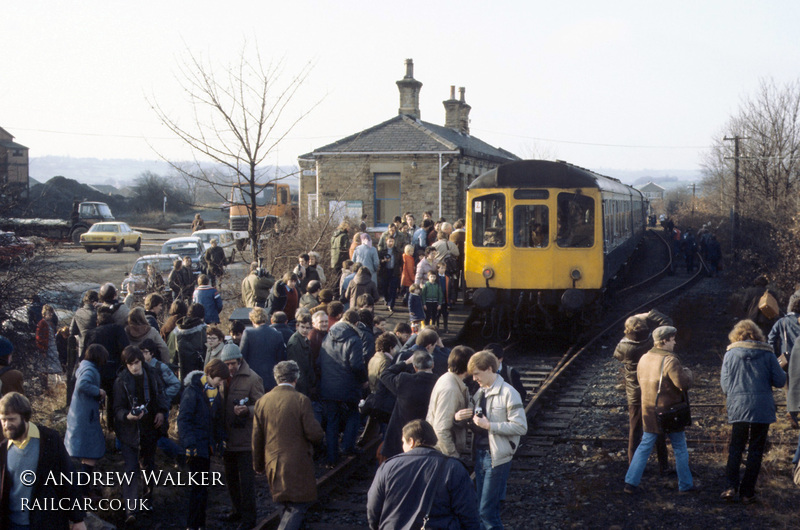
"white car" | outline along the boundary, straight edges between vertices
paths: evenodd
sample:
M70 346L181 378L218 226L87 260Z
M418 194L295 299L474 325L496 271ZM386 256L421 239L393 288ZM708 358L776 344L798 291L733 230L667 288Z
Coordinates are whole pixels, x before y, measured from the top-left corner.
M210 242L213 239L217 239L219 247L223 249L228 263L233 263L235 256L236 248L236 240L232 231L225 229L204 229L192 233L192 237L197 237L201 239L205 250L211 247Z
M178 237L167 240L163 245L160 254L176 254L182 257L190 256L192 262L192 272L196 275L204 270L202 259L205 249L202 241L197 237Z

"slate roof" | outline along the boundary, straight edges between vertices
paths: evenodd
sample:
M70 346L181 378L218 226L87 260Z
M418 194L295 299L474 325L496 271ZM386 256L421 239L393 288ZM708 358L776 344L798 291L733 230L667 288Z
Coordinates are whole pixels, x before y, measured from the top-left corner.
M313 159L320 153L385 152L425 152L460 151L464 155L493 160L501 163L520 159L508 151L494 147L479 139L442 126L416 120L406 115L398 115L384 122L300 156L299 159Z
M665 188L651 181L652 182L649 182L645 185L640 188L639 187L639 191L644 192L661 192L665 191Z
M25 146L12 141L6 141L0 140L0 147L3 147L7 149L27 149L29 148Z

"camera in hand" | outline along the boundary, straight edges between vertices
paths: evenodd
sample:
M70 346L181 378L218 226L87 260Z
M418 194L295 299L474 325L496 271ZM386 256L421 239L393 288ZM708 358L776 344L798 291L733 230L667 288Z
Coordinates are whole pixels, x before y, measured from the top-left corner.
M484 412L482 407L480 406L476 406L474 410L474 414L479 418L483 418L484 416Z
M138 416L147 412L147 405L145 404L141 404L143 405L138 405L133 407L131 410L131 415L136 416Z
M249 398L247 397L237 401L236 404L239 406L245 406L249 402Z

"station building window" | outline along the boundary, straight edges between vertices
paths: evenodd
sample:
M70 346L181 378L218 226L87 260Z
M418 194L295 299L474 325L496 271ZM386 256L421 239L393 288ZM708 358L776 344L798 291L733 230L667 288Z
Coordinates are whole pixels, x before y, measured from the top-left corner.
M472 214L472 245L478 247L505 247L506 218L505 205L505 196L499 193L484 196L473 199L471 206Z
M392 221L394 217L401 215L401 198L400 173L374 173L374 193L375 215L375 222L377 226L387 225Z

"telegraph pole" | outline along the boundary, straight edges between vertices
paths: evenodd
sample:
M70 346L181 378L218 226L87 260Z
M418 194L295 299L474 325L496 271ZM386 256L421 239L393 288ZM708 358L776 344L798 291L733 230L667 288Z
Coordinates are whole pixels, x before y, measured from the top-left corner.
M736 135L733 137L724 137L723 141L734 141L734 169L735 183L734 198L733 221L733 227L731 235L731 246L734 252L734 257L736 257L737 239L739 228L739 203L740 199L739 186L740 177L739 173L740 141L747 138L745 138Z

